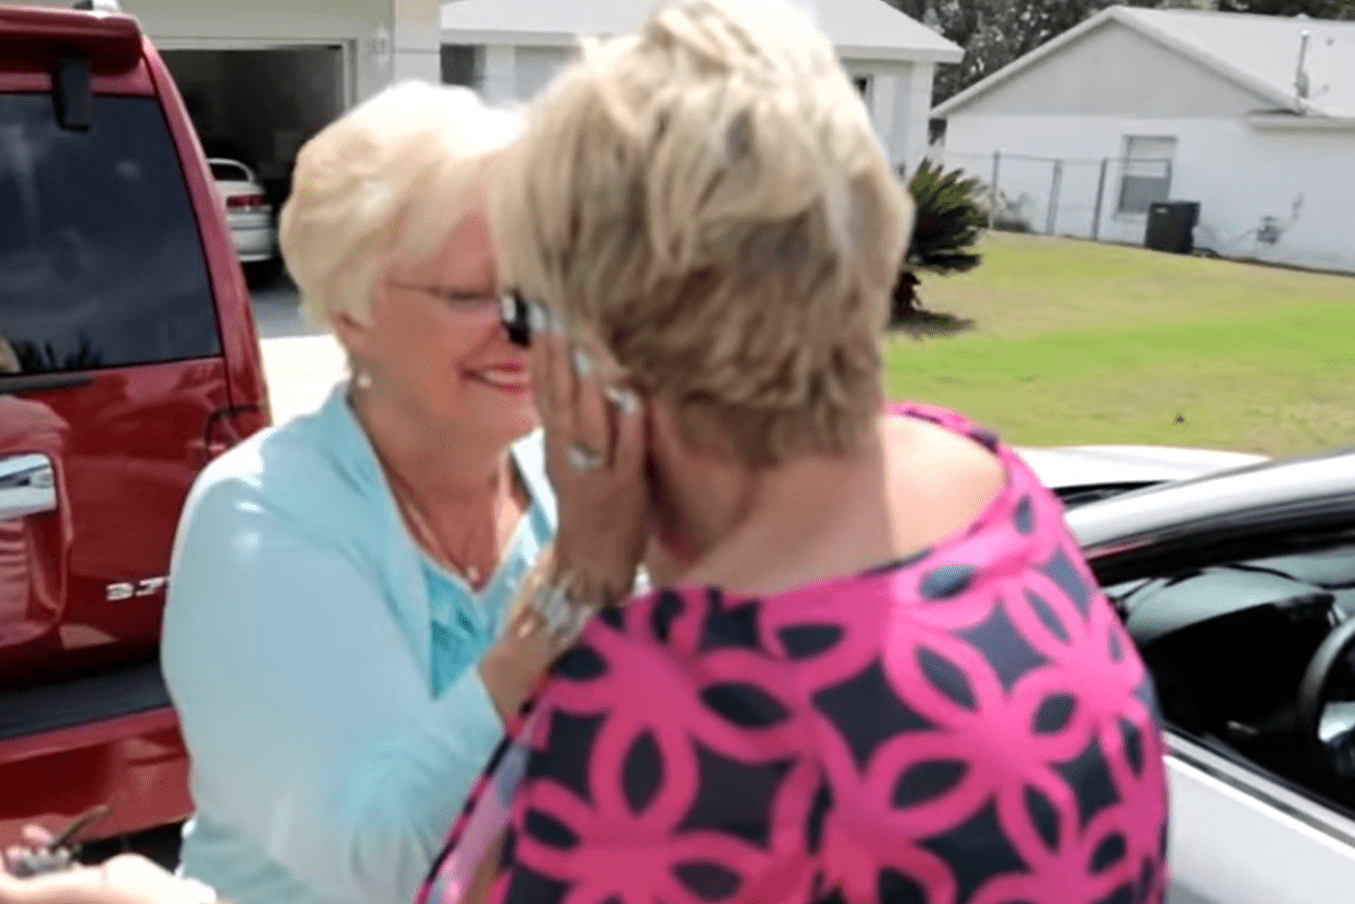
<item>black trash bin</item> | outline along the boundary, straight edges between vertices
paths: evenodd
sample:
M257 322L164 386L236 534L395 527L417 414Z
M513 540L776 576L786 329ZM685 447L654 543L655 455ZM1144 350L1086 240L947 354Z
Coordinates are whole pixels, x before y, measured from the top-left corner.
M1193 231L1199 220L1200 203L1187 201L1153 203L1149 207L1144 245L1149 249L1178 254L1190 254L1193 250Z

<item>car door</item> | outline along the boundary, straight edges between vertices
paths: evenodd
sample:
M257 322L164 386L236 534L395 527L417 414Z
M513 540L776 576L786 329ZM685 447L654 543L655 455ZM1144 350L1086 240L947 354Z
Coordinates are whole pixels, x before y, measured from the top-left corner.
M1173 877L1166 904L1305 904L1348 900L1355 891L1355 821L1316 799L1178 733L1169 731L1168 771L1171 799L1169 862Z
M231 407L212 285L179 150L143 68L126 77L134 89L93 93L88 128L63 127L50 85L28 74L0 75L0 506L0 692L46 684L155 661L170 547L184 497L207 458L212 418ZM114 80L96 78L96 89Z
M1355 505L1316 497L1309 510L1303 499L1277 499L1274 504L1248 510L1243 496L1236 511L1179 523L1150 541L1147 534L1127 538L1102 537L1089 551L1090 562L1153 674L1167 725L1171 815L1168 858L1173 877L1168 904L1303 904L1350 899L1355 888L1355 780L1328 770L1309 746L1295 718L1298 685L1313 653L1332 628L1355 613ZM1090 505L1069 520L1087 536L1102 512L1114 514L1116 501ZM1141 494L1138 500L1118 500L1121 515L1148 506L1155 496ZM1166 508L1174 502L1171 490L1157 493Z

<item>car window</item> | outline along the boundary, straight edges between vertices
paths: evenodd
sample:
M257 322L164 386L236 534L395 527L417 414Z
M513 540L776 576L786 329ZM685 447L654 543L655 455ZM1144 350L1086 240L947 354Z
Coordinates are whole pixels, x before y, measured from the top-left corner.
M197 225L177 154L158 102L154 98L96 96L90 130L69 132L58 127L50 94L0 94L0 324L0 346L7 346L8 370L29 373L84 370L218 355L220 344L212 293Z
M1293 535L1251 538L1228 555L1193 561L1165 548L1158 565L1146 560L1138 574L1103 588L1125 623L1155 681L1164 715L1173 728L1231 751L1242 759L1348 812L1355 809L1355 778L1339 779L1315 761L1297 719L1298 686L1316 650L1334 626L1355 615L1355 545L1346 531L1306 537L1303 548L1293 547Z
M214 179L221 181L250 181L250 174L241 166L234 163L215 161L210 164L211 172Z

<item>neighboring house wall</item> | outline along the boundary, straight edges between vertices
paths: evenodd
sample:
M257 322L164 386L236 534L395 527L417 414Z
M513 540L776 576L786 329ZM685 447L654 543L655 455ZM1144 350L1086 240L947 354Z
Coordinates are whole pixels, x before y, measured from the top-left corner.
M991 179L992 149L1002 150L998 183L1007 200L1021 201L1036 230L1043 231L1053 183L1051 159L1064 158L1055 233L1086 237L1092 234L1091 218L1102 158L1109 158L1098 234L1103 240L1142 243L1147 217L1118 212L1123 168L1119 162L1128 136L1175 137L1175 153L1171 165L1170 199L1201 202L1197 244L1224 255L1355 272L1355 131L1259 130L1240 118L1134 118L1107 116L955 116L948 125L945 160ZM1273 217L1284 232L1274 244L1257 240L1265 217ZM1295 203L1301 198L1297 220L1293 222Z
M1256 96L1214 72L1175 53L1113 21L1084 36L1079 42L1038 62L964 105L953 117L992 115L1113 115L1165 117L1242 115L1265 107Z
M969 102L948 116L944 152L946 162L992 180L995 150L1001 152L997 176L1003 198L1021 212L1035 230L1130 243L1143 243L1147 215L1120 210L1125 176L1170 175L1169 199L1201 202L1197 245L1226 255L1328 269L1355 271L1355 131L1261 130L1247 122L1247 115L1266 108L1266 102L1220 75L1117 24L1109 24ZM1133 149L1152 148L1152 157L1170 152L1171 161L1126 164L1121 158ZM1274 243L1257 240L1265 217L1271 217L1280 234ZM1101 195L1100 221L1094 222L1098 189Z

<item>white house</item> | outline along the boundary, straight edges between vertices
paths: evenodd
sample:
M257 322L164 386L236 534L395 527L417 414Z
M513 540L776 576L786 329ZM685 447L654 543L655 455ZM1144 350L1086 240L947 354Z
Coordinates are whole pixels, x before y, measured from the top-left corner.
M945 120L944 159L996 181L1002 198L1021 212L1035 230L1142 243L1149 204L1167 199L1201 203L1194 244L1221 254L1355 273L1355 23L1210 12L1153 10L1112 7L937 107L932 116Z
M580 36L604 36L634 32L654 5L656 0L453 0L442 6L443 79L479 87L491 101L506 102L531 99L569 57ZM958 62L962 56L961 48L881 0L824 0L817 4L817 17L866 97L881 138L896 165L913 166L925 153L934 72L937 64Z
M347 108L398 79L416 77L437 82L440 76L439 0L119 0L122 11L135 17L162 53L177 82L209 153L218 152L246 158L267 182L283 191L298 146ZM19 0L49 6L71 6L73 0Z

